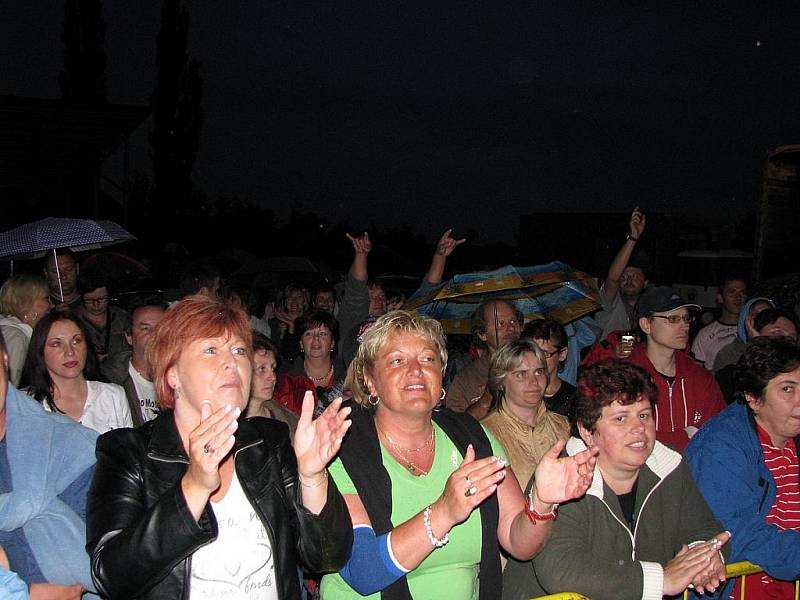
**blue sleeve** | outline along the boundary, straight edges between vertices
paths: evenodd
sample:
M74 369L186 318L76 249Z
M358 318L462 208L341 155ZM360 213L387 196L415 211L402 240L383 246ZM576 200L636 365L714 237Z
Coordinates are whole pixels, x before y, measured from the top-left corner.
M715 516L732 535L730 561L735 562L746 560L759 565L772 577L790 581L800 577L800 532L792 530L779 530L776 526L767 524L762 504L774 500L774 494L767 494L766 485L775 485L771 481L767 483L760 475L758 467L748 460L747 452L743 449L741 436L735 436L723 431L705 431L701 429L686 449L685 454L697 485Z
M6 570L0 565L0 592L0 597L9 600L28 600L28 588L26 584L16 573Z
M372 528L365 525L355 527L353 533L354 539L350 558L347 564L338 572L342 577L355 591L364 596L370 595L386 588L407 573L396 561L391 553L390 540L391 532L377 537Z
M31 549L22 527L16 529L9 531L0 530L0 545L6 553L9 563L16 574L28 583L41 583L47 581Z
M86 518L86 502L89 489L95 469L94 463L81 474L64 490L57 497L68 506L85 522Z

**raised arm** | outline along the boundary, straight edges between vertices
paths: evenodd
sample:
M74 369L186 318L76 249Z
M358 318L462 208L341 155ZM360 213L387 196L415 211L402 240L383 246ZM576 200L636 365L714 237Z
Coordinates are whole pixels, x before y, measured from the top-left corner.
M424 277L421 287L429 287L441 283L447 259L451 255L455 248L466 241L466 238L456 239L452 237L452 229L448 229L443 234L438 241L428 270Z
M366 282L368 278L367 257L371 250L372 246L368 233L364 232L363 236L355 237L349 234L345 234L352 244L354 249L354 256L349 273L355 279Z
M627 267L638 240L644 232L646 224L646 219L645 214L636 206L633 211L629 223L629 233L625 242L612 261L603 288L603 294L606 302L612 302L618 291L623 270Z

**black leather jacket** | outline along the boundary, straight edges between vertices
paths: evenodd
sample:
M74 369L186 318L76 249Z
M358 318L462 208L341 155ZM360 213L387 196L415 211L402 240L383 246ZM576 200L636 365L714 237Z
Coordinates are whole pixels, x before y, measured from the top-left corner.
M216 520L209 504L197 523L191 515L182 493L181 480L187 468L188 460L177 430L172 411L165 411L158 418L137 429L118 429L102 435L97 442L97 464L87 504L87 550L91 557L92 576L100 594L108 598L141 598L165 600L188 598L191 556L198 548L214 541L218 532ZM279 599L301 598L297 566L299 560L314 572L336 571L347 561L352 543L352 525L347 508L332 479L328 480L327 502L321 514L316 517L300 504L294 452L290 444L286 425L269 419L240 420L234 447L235 469L245 493L261 519L271 541Z

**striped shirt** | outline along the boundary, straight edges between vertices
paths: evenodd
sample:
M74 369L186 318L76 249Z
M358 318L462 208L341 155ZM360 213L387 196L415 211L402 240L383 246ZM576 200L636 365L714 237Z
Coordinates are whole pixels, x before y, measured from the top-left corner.
M775 500L766 518L766 522L782 530L791 529L800 531L800 469L798 462L797 449L793 440L789 439L783 449L773 446L770 436L762 427L758 425L758 435L766 465L775 481L777 492ZM775 580L763 572L746 577L746 600L789 600L794 598L795 583ZM736 585L732 598L740 600L740 586Z

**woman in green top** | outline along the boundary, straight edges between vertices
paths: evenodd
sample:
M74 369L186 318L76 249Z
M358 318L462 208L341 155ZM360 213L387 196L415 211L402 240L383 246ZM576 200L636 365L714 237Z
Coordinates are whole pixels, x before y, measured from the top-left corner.
M512 555L524 560L534 556L548 540L557 503L582 495L592 481L596 451L590 450L569 459L558 459L564 443L556 444L545 456L536 471L536 482L527 501L499 443L469 416L436 409L443 398L442 377L447 358L443 333L437 321L400 310L383 315L365 334L347 378L356 403L351 416L354 423L330 472L347 503L354 526L354 544L349 564L337 574L324 576L321 591L323 600L370 597L391 600L432 598L473 599L499 598L502 584L498 544Z

